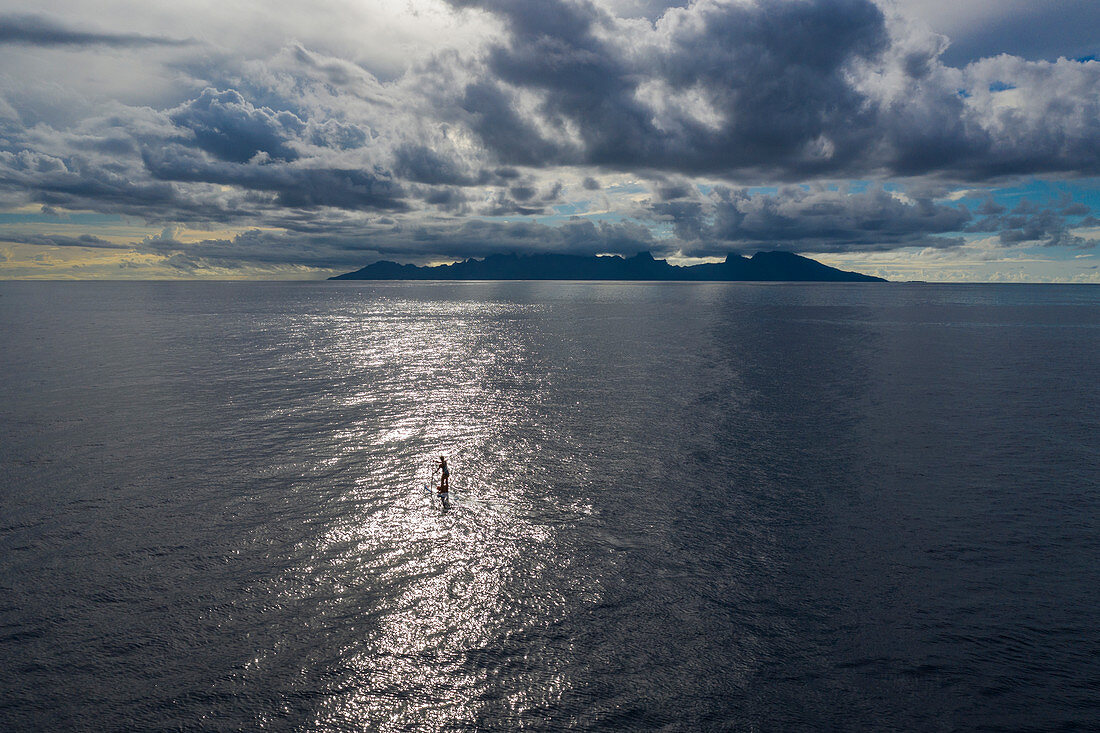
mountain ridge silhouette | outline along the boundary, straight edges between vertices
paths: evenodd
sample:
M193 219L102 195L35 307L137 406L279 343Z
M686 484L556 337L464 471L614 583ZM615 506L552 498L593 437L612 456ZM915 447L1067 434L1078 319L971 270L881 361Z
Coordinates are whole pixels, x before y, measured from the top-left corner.
M332 280L601 280L624 281L774 281L821 282L887 282L881 278L833 268L806 257L787 252L756 252L751 258L729 254L724 262L679 266L653 258L649 252L641 252L627 259L618 255L586 256L560 254L495 254L482 259L468 259L448 265L420 266L383 260L357 270L328 278Z

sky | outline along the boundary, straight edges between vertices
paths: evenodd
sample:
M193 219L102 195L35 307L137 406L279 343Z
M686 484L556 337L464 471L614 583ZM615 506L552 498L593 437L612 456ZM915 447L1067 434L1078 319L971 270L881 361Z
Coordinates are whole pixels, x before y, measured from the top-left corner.
M643 250L681 265L767 250L793 251L835 266L897 280L1100 282L1100 4L1094 0L418 0L351 0L140 3L120 0L0 2L0 278L133 279L313 279L353 270L382 259L428 265L499 253L634 254Z

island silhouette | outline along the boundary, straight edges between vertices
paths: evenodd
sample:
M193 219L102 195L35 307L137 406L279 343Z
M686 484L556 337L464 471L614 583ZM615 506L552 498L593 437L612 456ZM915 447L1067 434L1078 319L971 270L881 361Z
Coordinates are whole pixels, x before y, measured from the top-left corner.
M600 280L623 281L768 281L829 282L887 282L882 278L841 270L789 252L756 252L751 258L730 253L723 262L683 266L671 265L667 261L653 258L649 252L642 252L628 258L616 255L588 256L557 254L495 254L482 259L469 259L448 265L426 266L380 261L355 271L328 278L332 280Z

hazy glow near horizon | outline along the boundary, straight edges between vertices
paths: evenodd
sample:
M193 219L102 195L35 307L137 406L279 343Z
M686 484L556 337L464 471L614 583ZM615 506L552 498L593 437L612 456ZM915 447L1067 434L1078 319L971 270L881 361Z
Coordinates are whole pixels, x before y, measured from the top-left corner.
M1100 282L1095 254L1100 235L1100 63L1090 29L1100 22L1100 4L1085 0L1054 4L1029 0L695 0L546 0L537 4L460 0L231 4L194 0L163 6L137 6L132 0L0 2L0 278L321 278L383 259L424 264L506 252L651 253L681 264L775 249L799 252L836 266L894 279Z

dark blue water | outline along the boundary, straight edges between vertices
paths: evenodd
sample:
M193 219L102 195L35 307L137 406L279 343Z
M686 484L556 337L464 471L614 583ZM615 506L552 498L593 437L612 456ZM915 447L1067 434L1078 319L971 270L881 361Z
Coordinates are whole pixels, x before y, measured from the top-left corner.
M0 729L419 730L1007 730L1096 729L1100 712L1100 289L1090 286L466 283L0 283ZM453 507L445 513L424 485L439 454L452 465Z

